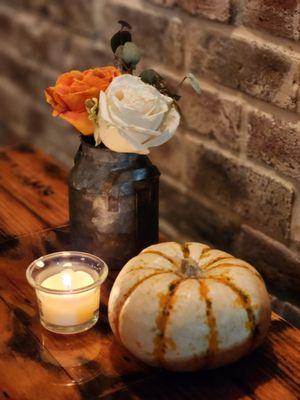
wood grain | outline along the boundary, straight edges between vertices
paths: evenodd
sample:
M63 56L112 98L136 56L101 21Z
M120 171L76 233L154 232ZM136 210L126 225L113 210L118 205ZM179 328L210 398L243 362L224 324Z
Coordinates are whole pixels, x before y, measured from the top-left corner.
M82 392L88 397L112 391L124 387L125 383L145 377L150 370L131 356L114 338L109 328L107 318L107 301L112 280L108 281L102 292L102 303L100 320L95 328L83 334L68 336L55 335L43 329L39 322L35 293L26 281L25 272L27 267L34 259L51 251L69 250L68 233L66 227L54 230L47 230L20 238L15 246L7 250L4 255L0 253L0 296L27 328L42 344L73 380L80 385Z
M300 398L300 352L300 332L273 313L271 328L266 342L257 350L237 363L220 369L181 374L150 368L135 359L114 338L107 322L107 305L110 289L116 274L111 272L101 292L101 318L94 328L83 334L69 336L55 335L43 329L39 322L35 293L25 280L25 269L34 259L49 252L71 249L67 221L67 204L66 173L48 157L28 146L11 146L0 152L0 324L0 399L26 400L69 399L123 399L175 400L182 399L222 399L295 400Z
M205 400L228 399L291 400L296 400L300 398L299 393L300 378L299 373L299 348L300 344L299 331L273 313L270 332L266 341L261 347L248 356L236 363L216 370L206 370L193 373L172 373L165 371L160 371L154 376L142 381L131 385L119 391L103 397L106 400L111 399L115 400L140 399L150 400L155 399L173 400L184 399L201 399Z
M78 387L59 364L47 350L27 328L11 310L2 299L0 302L0 319L1 323L0 340L0 392L4 398L28 400L42 398L44 397L45 387L45 382L49 383L49 391L46 398L55 400L59 397L66 399L80 399L81 395Z

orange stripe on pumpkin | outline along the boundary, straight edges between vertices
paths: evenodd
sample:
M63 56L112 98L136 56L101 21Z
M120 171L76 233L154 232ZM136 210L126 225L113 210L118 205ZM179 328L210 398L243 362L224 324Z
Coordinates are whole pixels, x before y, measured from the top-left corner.
M119 339L121 341L119 330L120 315L125 304L130 295L142 284L149 279L155 276L164 274L168 274L172 273L173 275L173 272L165 271L163 272L155 272L149 275L148 275L134 284L127 292L123 297L123 301L118 305L116 309L115 316L114 324L116 328L116 335Z
M210 267L217 262L224 260L231 259L235 259L235 258L231 256L227 256L222 255L215 257L211 262L203 267L203 270L205 270ZM202 257L201 255L200 259L201 261L209 256L208 252Z
M211 250L211 248L207 247L206 249L205 247L201 253L200 258L199 256L199 261L209 256L209 254Z
M206 357L206 364L208 367L213 360L214 355L218 350L218 334L216 324L216 320L213 312L212 305L212 301L209 297L209 291L208 287L204 281L200 279L199 283L200 287L200 295L204 300L206 304L206 314L207 322L209 329L209 344Z
M179 277L181 276L175 271L171 269L158 268L145 266L138 266L135 268L134 266L133 268L128 270L129 271L124 272L124 275L137 271L147 271L151 270L159 272L168 272L176 275Z
M210 271L215 269L219 267L224 268L228 267L229 268L240 268L245 269L257 277L261 280L263 280L261 276L258 272L254 271L246 265L233 264L221 263L222 264L212 265L208 266L210 267L205 268L205 272L209 273ZM217 261L222 261L220 260L219 260ZM215 264L214 262L213 264ZM234 261L234 258L233 259Z
M250 296L241 289L236 286L230 279L230 278L223 276L214 276L216 277L212 277L208 278L211 279L224 285L230 288L238 297L240 303L242 307L245 311L247 313L248 321L246 324L246 329L250 330L250 334L252 337L253 343L258 333L258 328L256 324L255 316L254 311L252 307Z
M180 283L186 279L177 279L170 283L168 287L168 292L165 294L160 294L160 308L159 313L156 320L157 328L159 332L154 339L154 348L153 355L160 365L164 365L164 357L167 347L176 348L176 344L172 340L171 338L166 338L165 333L170 313L174 305L176 291L178 290Z

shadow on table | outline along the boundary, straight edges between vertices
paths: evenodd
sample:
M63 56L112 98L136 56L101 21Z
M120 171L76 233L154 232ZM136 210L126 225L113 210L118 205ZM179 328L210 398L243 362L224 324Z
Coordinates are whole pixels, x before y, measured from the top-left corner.
M256 398L257 389L264 385L277 374L283 375L283 371L279 369L272 342L268 340L252 353L235 363L230 365L213 370L205 370L188 373L180 373L153 369L153 374L145 379L133 384L128 383L127 388L103 397L103 399L124 400L128 399L159 400L195 399L212 400L221 399L232 400ZM273 321L271 327L271 331L276 331L285 327L278 321Z
M243 399L257 398L258 394L267 390L264 386L273 378L279 375L281 380L288 379L280 365L283 356L278 354L281 360L275 355L277 342L283 332L288 327L282 320L272 320L269 337L263 345L250 354L234 364L214 370L204 370L191 373L177 373L158 369L150 368L139 362L124 349L114 338L110 330L106 316L106 306L102 304L101 321L93 328L102 336L99 354L91 354L91 342L87 348L87 354L79 352L80 346L74 344L74 338L70 341L70 345L60 346L50 352L66 367L72 367L72 374L76 375L75 379L77 383L81 382L80 390L87 398L92 399L101 396L104 400L132 399L154 400L201 399L205 400L216 399L236 400ZM91 339L99 338L93 335L93 330L82 335L91 335ZM77 365L68 364L73 359L81 362ZM98 349L95 342L92 349ZM75 338L80 342L80 335ZM61 338L62 342L68 339Z

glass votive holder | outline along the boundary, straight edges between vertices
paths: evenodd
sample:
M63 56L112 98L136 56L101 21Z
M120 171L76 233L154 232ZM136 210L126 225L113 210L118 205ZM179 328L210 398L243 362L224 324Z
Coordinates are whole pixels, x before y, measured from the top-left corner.
M108 268L105 262L94 255L82 252L72 251L64 251L46 255L36 260L27 268L26 275L29 284L35 289L38 302L41 324L50 331L63 334L72 334L82 332L92 327L97 321L99 316L100 296L100 286L105 280L108 274Z

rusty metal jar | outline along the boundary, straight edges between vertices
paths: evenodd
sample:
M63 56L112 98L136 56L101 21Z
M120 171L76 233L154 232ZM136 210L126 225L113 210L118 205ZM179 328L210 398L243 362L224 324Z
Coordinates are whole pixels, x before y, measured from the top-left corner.
M101 146L96 147L83 141L75 157L75 163L69 175L69 201L71 240L73 249L92 253L104 259L111 269L121 269L128 260L139 253L143 248L158 241L158 205L159 171L151 162L147 156L128 153L118 153Z

